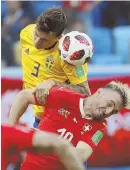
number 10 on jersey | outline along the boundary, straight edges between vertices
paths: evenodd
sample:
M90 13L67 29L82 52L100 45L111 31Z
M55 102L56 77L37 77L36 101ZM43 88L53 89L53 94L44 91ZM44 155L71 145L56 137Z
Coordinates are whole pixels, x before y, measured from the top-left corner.
M64 128L60 129L58 129L59 134L60 132L60 137L65 139L69 141L71 141L73 138L74 137L72 133L70 132L66 132L68 131Z

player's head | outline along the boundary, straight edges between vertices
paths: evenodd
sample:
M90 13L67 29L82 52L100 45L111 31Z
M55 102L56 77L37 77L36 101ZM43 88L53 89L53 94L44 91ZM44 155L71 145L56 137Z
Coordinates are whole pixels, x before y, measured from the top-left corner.
M121 108L125 107L130 109L130 89L127 84L122 84L124 83L112 81L103 88L99 89L95 94L90 97L90 102L91 106L90 111L90 118L97 120L101 120L119 112Z
M66 16L61 7L54 7L50 8L43 13L37 18L36 25L34 32L34 44L36 48L41 49L47 49L51 47L58 41L62 34L64 30L67 23L67 21Z

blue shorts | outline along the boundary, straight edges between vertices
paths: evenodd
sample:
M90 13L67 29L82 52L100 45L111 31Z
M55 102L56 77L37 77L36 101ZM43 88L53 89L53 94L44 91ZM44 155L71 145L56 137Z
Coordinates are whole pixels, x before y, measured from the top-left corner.
M85 168L85 170L87 170L87 160L84 164Z
M40 121L41 120L35 117L35 122L33 123L33 127L36 128L38 127Z

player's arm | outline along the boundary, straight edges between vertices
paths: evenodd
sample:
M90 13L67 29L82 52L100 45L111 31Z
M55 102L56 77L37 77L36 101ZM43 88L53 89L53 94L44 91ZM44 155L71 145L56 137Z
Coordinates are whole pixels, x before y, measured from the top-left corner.
M103 123L99 122L98 123L94 128L94 126L92 127L91 125L87 125L91 128L93 128L89 130L91 131L88 131L84 132L84 133L81 138L76 147L77 151L79 155L79 156L83 162L87 161L91 155L95 150L98 145L100 145L100 143L104 136L106 132L106 122Z
M68 170L72 170L70 169L77 170L84 170L83 164L82 163L78 158L75 148L72 147L72 145L63 139L59 138L59 136L55 134L51 133L43 132L39 130L33 131L22 131L19 129L14 128L16 127L2 126L1 129L2 141L2 145L7 145L9 150L12 146L16 146L19 151L25 150L27 151L31 151L35 153L41 153L52 154L56 154L64 164ZM2 151L5 152L5 150Z
M86 143L82 141L78 142L78 143L76 147L77 152L81 161L83 162L87 161L89 157L90 157L93 152L93 150L90 145L89 145Z
M87 69L87 64L85 64L82 66L75 66L71 65L66 62L62 61L62 66L63 70L68 78L68 79L70 83L69 85L68 83L68 88L70 88L75 91L81 93L86 93L89 97L91 94L91 92L88 84L87 77L88 67Z
M78 157L77 153L74 147L68 142L63 139L59 138L60 137L52 133L49 133L37 131L34 135L33 140L33 146L36 152L41 152L49 154L53 154L57 155L64 164L68 170L72 170L70 169L77 170L83 170L84 168L82 162Z
M58 82L54 80L56 86L58 86L70 89L74 91L79 93L86 94L89 96L91 95L91 92L89 88L88 82L86 81L80 84L75 85L64 83Z
M23 115L27 108L29 104L36 104L33 92L34 92L34 89L26 89L24 90L23 90L17 94L15 99L12 105L9 116L8 123L9 125L13 125L12 126L16 124L22 115ZM43 101L43 105L45 101L45 100L44 98ZM38 103L37 104L38 106Z
M41 103L43 102L45 97L49 94L49 90L54 86L58 86L60 87L67 88L74 91L85 94L86 92L85 87L86 89L86 84L88 83L82 83L82 85L72 85L65 83L58 82L54 80L48 79L50 80L47 80L37 85L35 89L34 88L34 93L37 97L38 102Z

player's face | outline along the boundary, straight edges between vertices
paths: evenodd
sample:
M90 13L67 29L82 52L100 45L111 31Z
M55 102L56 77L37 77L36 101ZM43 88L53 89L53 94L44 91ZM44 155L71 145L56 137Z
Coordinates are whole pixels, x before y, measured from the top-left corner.
M121 108L122 104L122 99L120 95L119 93L118 95L118 93L108 89L109 90L105 89L107 90L100 90L93 95L92 99L92 103L90 111L90 116L91 114L92 119L97 120L103 120L103 119L108 117L112 115L117 113Z
M57 38L55 34L51 32L48 33L39 31L37 28L38 27L35 27L34 32L34 44L35 48L40 49L47 49L54 45L59 39L60 38Z

